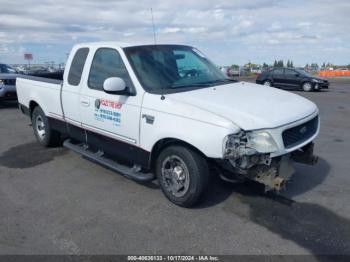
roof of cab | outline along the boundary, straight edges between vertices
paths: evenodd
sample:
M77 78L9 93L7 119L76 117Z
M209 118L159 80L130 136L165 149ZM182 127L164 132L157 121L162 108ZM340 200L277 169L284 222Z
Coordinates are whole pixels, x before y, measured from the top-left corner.
M124 42L108 41L102 41L100 42L95 42L81 43L74 45L77 47L93 47L110 46L114 46L122 48L128 47L139 46L150 45L154 45L154 43L145 42L141 43L128 43ZM176 45L175 43L174 45Z
M125 47L134 46L131 44L122 42L106 41L102 41L100 42L94 42L80 43L75 45L78 46L92 47L109 46L114 46L121 47L121 48Z

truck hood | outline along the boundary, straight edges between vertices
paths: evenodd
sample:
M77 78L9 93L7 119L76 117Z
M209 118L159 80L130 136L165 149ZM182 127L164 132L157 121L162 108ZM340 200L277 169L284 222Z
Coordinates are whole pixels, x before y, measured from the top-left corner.
M178 102L187 104L215 114L232 122L245 130L251 130L273 128L291 123L306 117L318 110L314 103L298 95L285 91L246 82L235 83L200 89L187 92L183 92L167 95L167 97Z

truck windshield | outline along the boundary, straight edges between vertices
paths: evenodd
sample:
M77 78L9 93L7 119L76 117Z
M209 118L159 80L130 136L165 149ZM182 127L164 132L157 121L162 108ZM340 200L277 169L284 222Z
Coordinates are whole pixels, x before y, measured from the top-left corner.
M198 50L192 47L179 45L151 45L149 46L140 46L124 48L127 57L140 82L147 91L153 93L159 93L163 92L168 93L183 91L229 83L231 82L225 75Z

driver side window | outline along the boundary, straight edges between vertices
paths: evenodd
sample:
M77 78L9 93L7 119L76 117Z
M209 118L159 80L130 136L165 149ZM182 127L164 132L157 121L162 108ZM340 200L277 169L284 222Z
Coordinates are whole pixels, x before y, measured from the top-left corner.
M133 87L133 85L126 68L122 60L122 59L117 50L109 48L99 48L96 52L92 62L88 80L88 86L89 88L103 91L103 84L106 79L112 77L117 77L122 78L125 82L127 87Z
M294 76L296 73L296 71L289 69L285 69L285 76L290 77L290 76Z

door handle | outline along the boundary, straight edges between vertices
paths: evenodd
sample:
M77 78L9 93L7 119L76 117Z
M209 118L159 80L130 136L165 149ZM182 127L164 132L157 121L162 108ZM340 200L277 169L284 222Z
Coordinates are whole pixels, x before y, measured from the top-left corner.
M80 101L83 106L88 107L90 105L90 101L86 99L81 99L81 101Z

